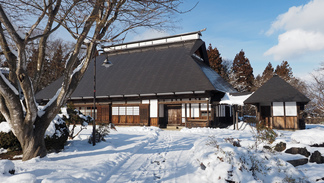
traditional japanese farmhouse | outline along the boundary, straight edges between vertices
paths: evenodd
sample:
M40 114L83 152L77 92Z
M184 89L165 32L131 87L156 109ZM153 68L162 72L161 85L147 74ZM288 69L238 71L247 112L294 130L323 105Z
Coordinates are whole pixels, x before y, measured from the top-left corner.
M257 90L248 98L244 102L244 104L252 104L256 106L257 112L257 119L263 123L267 126L271 128L280 129L304 129L305 125L303 113L304 107L310 100L304 95L285 81L275 74L271 79L270 79L262 86Z
M215 71L210 68L204 41L201 40L201 31L178 35L122 44L112 46L104 48L105 52L96 58L96 121L104 123L112 122L116 125L147 125L163 127L170 126L183 126L192 127L219 126L220 123L224 123L225 116L230 117L231 115L230 108L219 103L225 93L232 93L237 91L233 87L220 77ZM75 91L69 100L82 112L87 115L92 115L93 111L93 81L94 71L93 64L90 64L89 68ZM52 97L60 86L60 82L58 80L37 94L37 99L45 103ZM101 67L106 58L113 64L110 68Z

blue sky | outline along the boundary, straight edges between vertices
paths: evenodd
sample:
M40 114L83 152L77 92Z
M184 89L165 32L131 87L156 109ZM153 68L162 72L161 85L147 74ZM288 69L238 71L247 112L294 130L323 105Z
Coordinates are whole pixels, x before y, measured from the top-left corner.
M217 47L223 58L233 60L236 54L243 49L247 58L249 59L254 70L254 75L261 74L269 61L275 67L284 60L288 61L293 70L293 75L307 80L306 76L315 69L319 67L320 63L324 61L324 0L318 0L243 0L188 0L181 6L185 10L194 6L198 1L198 5L191 11L177 16L180 21L177 23L178 29L168 31L163 33L150 30L146 30L136 35L132 36L130 40L143 39L196 31L204 28L208 29L202 33L202 38L207 44L211 43L213 47Z

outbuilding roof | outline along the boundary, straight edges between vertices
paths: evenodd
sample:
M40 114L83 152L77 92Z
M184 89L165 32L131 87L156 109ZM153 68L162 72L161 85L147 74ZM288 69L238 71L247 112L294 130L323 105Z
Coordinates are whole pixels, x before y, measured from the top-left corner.
M201 39L193 39L161 44L145 46L114 50L109 51L96 57L96 67L97 71L96 78L96 94L98 97L129 96L171 93L190 93L211 91L224 92L237 92L234 88L209 67L205 44ZM90 63L89 67L83 77L78 86L71 97L93 97L93 63ZM37 99L50 99L61 85L61 81L56 81L37 94ZM102 67L102 64L107 57L113 65L108 68Z
M274 76L258 89L248 98L243 102L246 104L253 104L267 102L295 102L308 103L310 100L303 94L277 75L274 75Z

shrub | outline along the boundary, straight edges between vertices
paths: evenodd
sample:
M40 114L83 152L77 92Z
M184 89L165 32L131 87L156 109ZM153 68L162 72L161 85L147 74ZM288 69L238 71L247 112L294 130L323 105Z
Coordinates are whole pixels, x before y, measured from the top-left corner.
M54 128L55 133L50 136L51 135L46 135L45 139L45 143L47 150L57 152L63 149L68 137L68 128L67 128L65 123L62 119L57 116L52 122L53 124L54 122L55 130ZM13 133L12 131L11 131L7 133L5 132L0 132L0 148L8 149L10 151L17 151L22 150L21 146L17 138Z
M67 126L66 125L65 121L60 118L57 118L55 119L59 121L54 124L55 126L55 132L52 136L46 135L45 139L45 143L47 150L57 152L65 148L64 147L69 135L69 131Z
M265 143L272 144L275 140L278 135L272 130L272 129L265 126L261 123L256 123L256 124L255 128L252 128L252 131L255 142L254 141L254 146L251 148L255 148L256 151L258 147L261 143Z
M98 126L100 127L95 130L96 131L95 134L96 135L95 138L95 142L97 143L102 141L106 141L105 138L107 136L108 136L110 131L109 130L109 125L107 124L101 124ZM88 143L91 144L93 143L93 134L91 134L89 138Z
M88 124L91 123L92 123L93 119L92 117L83 115L79 110L75 109L73 103L69 103L67 106L66 113L67 111L67 116L65 115L63 115L63 119L66 123L69 129L71 124L72 125L71 129L69 132L69 139L74 139L82 130L86 129ZM75 130L77 125L80 125L81 127L79 131L75 133Z
M6 149L8 149L10 151L17 151L22 150L21 146L18 140L15 135L14 135L12 131L8 132L10 133L0 132L0 147Z

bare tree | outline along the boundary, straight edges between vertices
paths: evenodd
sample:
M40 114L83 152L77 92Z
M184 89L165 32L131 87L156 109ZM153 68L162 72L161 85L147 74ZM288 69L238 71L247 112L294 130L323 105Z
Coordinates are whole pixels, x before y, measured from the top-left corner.
M308 95L311 100L311 101L307 106L309 114L310 113L312 113L312 115L323 117L324 109L324 61L319 69L317 70L312 74L312 82L309 83L308 88Z
M168 23L172 19L171 16L178 12L179 6L182 0L61 0L4 0L0 0L0 42L1 50L7 60L10 72L8 79L0 72L0 110L9 124L21 144L23 151L23 160L27 160L37 156L44 157L47 153L44 141L44 134L50 122L59 111L61 106L65 103L77 86L88 66L90 61L96 50L97 45L103 42L112 42L121 38L129 31L139 27L160 28L167 28L173 25ZM35 99L35 91L39 89L39 85L43 71L44 64L46 61L45 54L47 50L46 44L50 35L57 31L61 27L65 28L75 40L75 44L74 48L66 62L63 74L62 86L48 103L42 109L38 109ZM32 77L27 75L27 51L26 46L37 39L38 51L36 70ZM86 55L80 60L81 46L86 47Z

